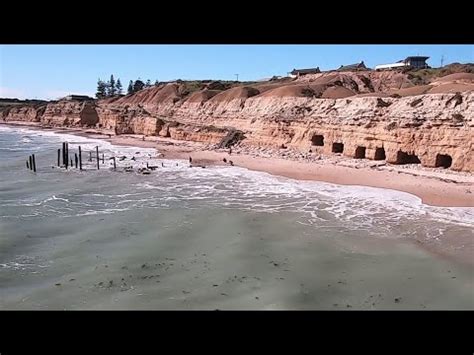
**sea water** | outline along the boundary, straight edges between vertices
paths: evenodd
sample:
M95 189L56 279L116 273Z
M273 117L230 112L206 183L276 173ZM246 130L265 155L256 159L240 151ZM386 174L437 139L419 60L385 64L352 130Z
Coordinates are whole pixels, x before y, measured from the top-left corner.
M462 240L457 252L472 255L474 236L474 208L431 207L423 204L416 196L392 190L293 180L232 166L211 166L204 168L190 168L187 161L161 159L154 149L114 146L105 141L41 130L0 126L0 309L329 309L333 310L376 309L474 309L474 265L456 258L456 251L451 248L450 253L436 252L449 241ZM66 140L71 154L82 148L84 170L57 168L57 150ZM126 166L146 166L146 162L159 167L149 175L123 171ZM97 145L106 162L97 170L95 160L89 162L89 152L94 152ZM35 154L37 169L36 174L25 167L29 154ZM117 170L113 171L112 155L117 158Z

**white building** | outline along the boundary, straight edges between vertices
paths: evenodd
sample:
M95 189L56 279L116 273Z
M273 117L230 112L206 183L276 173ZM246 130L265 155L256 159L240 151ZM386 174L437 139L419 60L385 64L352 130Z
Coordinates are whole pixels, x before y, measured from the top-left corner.
M426 62L426 60L430 57L422 56L410 56L406 58L406 59L398 61L399 62L388 64L384 64L375 66L375 70L387 70L408 67L419 69L429 68L429 67Z

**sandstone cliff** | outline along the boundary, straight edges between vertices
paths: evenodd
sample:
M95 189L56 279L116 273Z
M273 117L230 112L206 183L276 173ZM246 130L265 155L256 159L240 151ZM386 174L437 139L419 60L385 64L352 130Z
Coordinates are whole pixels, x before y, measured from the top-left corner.
M364 72L360 73L322 73L289 82L256 84L221 90L216 85L191 92L182 84L172 83L146 89L132 95L90 103L72 102L60 102L41 107L25 107L2 111L5 122L19 120L40 122L47 125L84 126L95 126L114 131L118 134L134 134L153 135L218 144L232 132L236 130L242 133L237 144L253 147L259 146L288 147L305 152L311 151L323 154L342 154L349 157L382 160L395 164L416 163L429 167L444 167L462 171L474 172L473 149L474 123L474 91L472 73L459 73L433 79L430 83L418 86L412 84L403 73Z

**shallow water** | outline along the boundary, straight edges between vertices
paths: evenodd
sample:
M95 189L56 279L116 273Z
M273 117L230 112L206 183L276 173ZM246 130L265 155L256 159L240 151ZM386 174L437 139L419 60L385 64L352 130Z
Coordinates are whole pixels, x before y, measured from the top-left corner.
M106 142L56 133L0 126L0 308L5 309L474 309L474 266L430 253L422 246L461 236L470 241L474 240L474 209L433 207L422 204L418 198L407 193L366 187L340 186L325 183L297 181L235 167L189 168L186 161L157 160L155 150L113 146ZM72 153L79 143L84 151L85 171L52 168L56 163L56 150L67 139ZM136 164L166 165L149 175L122 172L122 167L130 164L130 156L136 156ZM95 170L95 162L87 162L88 152L98 145L106 155L106 164ZM38 169L36 175L26 169L25 162L30 153L35 153ZM110 170L112 156L127 156L116 172Z

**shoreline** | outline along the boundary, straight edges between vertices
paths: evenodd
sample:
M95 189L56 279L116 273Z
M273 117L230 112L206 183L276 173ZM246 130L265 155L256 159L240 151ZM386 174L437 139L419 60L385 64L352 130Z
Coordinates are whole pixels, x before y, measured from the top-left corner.
M106 141L114 145L141 148L152 148L156 150L159 159L181 159L187 161L191 155L194 164L207 166L214 165L230 165L223 162L223 158L234 161L234 166L246 168L253 171L265 172L274 176L281 176L297 180L310 181L357 187L365 186L407 193L419 199L425 205L442 207L467 208L474 207L474 196L466 191L474 191L474 174L452 172L444 174L441 178L439 172L423 169L419 170L420 175L415 175L416 169L391 166L370 161L361 162L362 166L347 166L348 159L341 159L339 163L332 163L326 159L311 161L298 161L273 157L252 156L235 148L230 156L227 149L212 150L212 145L187 141L181 141L153 136L142 140L142 135L122 135L109 137L107 131L92 129L48 127L20 124L10 126L84 137ZM461 234L454 238L443 238L439 240L430 240L415 238L406 241L421 247L424 251L443 259L452 260L471 266L473 262L472 255L473 247L471 235ZM347 165L337 165L343 163Z
M163 153L165 159L182 159L186 160L191 156L195 163L207 165L226 165L222 159L232 160L235 166L243 167L255 171L266 172L273 175L306 181L316 181L349 186L365 186L400 191L417 196L424 204L441 207L474 207L474 175L465 173L431 171L426 168L419 170L415 170L401 166L380 164L376 165L373 161L363 161L351 165L347 165L354 160L340 158L340 161L333 162L329 159L314 161L298 161L276 157L262 157L251 155L235 147L230 155L227 150L221 150L208 149L204 143L185 141L179 141L168 138L149 136L144 142L141 135L121 135L108 137L108 131L94 129L76 128L46 127L32 123L16 122L6 123L2 122L5 126L22 127L64 133L108 141L113 145L132 146L139 148L155 148L159 153Z

